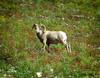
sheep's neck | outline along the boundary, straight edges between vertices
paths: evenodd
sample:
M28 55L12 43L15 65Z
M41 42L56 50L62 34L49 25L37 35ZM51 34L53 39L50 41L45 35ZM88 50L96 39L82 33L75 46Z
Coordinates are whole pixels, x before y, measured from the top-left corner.
M42 43L43 43L43 40L41 36L43 35L39 33L37 33L37 36Z

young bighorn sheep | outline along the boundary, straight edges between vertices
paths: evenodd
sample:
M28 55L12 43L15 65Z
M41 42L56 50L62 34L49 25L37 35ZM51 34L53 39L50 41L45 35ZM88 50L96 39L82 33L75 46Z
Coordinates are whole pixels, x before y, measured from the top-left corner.
M52 44L62 43L68 51L68 52L72 52L71 51L70 43L69 45L67 41L67 36L65 32L61 31L47 31L45 27L46 26L41 25L43 26L36 24L34 24L32 28L33 30L33 27L36 31L37 36L42 43L43 43L43 48L45 52L46 43L48 46L48 50L51 43Z

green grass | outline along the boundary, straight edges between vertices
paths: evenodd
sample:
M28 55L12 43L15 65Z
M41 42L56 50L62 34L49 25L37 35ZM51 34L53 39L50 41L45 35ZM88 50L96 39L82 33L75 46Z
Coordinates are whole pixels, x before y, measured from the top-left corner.
M99 0L93 2L90 0L85 0L81 1L81 0L77 1L73 0L66 0L65 2L60 0L56 0L52 1L48 0L40 0L30 1L32 0L26 1L26 0L22 2L23 1L16 0L15 2L13 1L9 3L9 1L5 2L4 3L0 2L0 8L4 10L0 13L0 78L38 78L37 73L37 72L41 72L42 73L42 77L41 78L89 78L99 78L100 76L100 70L99 66L100 58L100 48L99 50L100 44L100 36L99 31L100 33L99 26L99 16L100 14L98 4L99 6ZM70 42L72 49L72 53L69 54L65 49L63 45L59 44L50 46L51 50L49 54L46 50L46 52L41 51L42 45L37 37L35 33L35 30L32 30L32 26L34 23L43 24L46 26L47 30L61 30L66 32L68 36L68 41Z

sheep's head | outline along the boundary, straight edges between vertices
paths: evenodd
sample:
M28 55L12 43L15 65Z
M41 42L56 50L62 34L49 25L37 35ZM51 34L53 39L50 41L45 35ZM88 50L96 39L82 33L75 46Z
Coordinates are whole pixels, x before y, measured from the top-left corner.
M40 34L45 32L46 30L45 26L43 25L33 24L32 29L35 29L37 33L41 33Z

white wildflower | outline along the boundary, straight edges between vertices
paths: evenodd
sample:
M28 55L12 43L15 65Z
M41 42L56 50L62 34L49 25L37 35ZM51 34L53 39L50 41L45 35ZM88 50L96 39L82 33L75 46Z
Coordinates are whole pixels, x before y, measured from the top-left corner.
M37 77L42 77L42 72L38 72L36 73Z
M73 76L69 75L70 78Z
M96 48L99 50L100 50L100 47Z
M66 22L65 24L68 26L68 24Z
M65 20L65 18L62 18L62 20Z
M51 67L50 71L53 72L54 71Z
M57 76L53 77L56 78L57 78Z
M32 75L31 78L34 78Z
M75 68L73 71L76 72Z
M7 75L8 74L3 74L3 77L6 77Z

